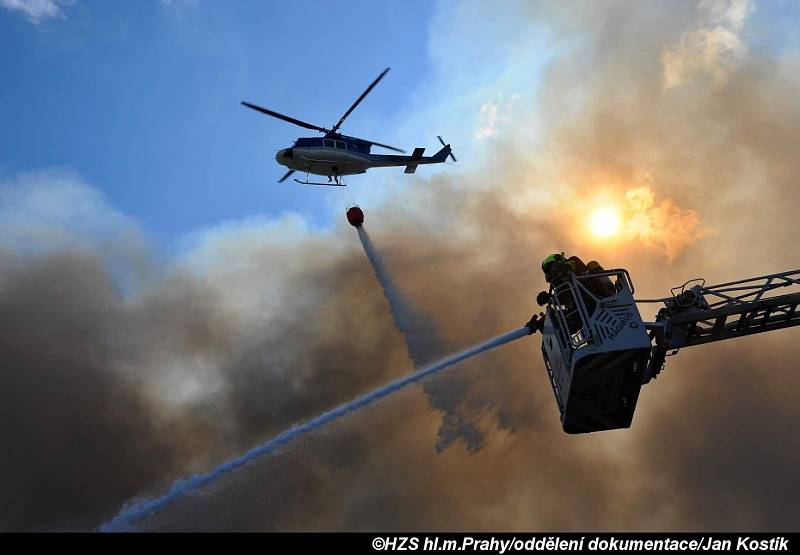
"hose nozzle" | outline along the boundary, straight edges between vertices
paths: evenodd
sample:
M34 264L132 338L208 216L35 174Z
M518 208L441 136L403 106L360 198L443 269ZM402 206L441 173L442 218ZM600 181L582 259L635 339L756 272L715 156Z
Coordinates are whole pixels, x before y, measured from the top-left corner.
M542 313L534 314L528 322L523 326L530 330L529 335L533 334L537 331L541 332L543 330L544 322L544 314Z

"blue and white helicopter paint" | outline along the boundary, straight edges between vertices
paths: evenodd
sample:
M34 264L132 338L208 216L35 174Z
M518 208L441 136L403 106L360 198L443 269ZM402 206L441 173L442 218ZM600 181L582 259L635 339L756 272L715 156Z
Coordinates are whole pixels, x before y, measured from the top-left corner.
M262 113L302 127L324 133L324 137L298 138L292 147L286 148L277 152L276 161L290 170L277 182L281 183L297 171L328 177L328 183L316 183L294 179L298 184L314 185L345 186L341 180L342 176L366 173L369 168L384 167L405 166L405 173L414 173L418 165L442 163L449 157L455 162L450 146L438 137L443 147L434 156L423 156L424 148L415 148L411 156L374 154L370 153L372 145L403 153L403 150L381 143L343 135L338 131L345 120L388 72L390 68L386 68L356 100L335 125L330 129L308 123L244 101L242 105Z

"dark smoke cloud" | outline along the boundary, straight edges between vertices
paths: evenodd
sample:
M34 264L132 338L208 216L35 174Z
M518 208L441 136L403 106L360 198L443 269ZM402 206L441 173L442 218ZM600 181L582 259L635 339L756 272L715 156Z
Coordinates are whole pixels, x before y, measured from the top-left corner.
M560 40L558 53L544 70L533 106L520 100L488 148L497 154L475 173L409 183L404 204L370 209L371 233L392 276L421 312L431 315L442 342L455 349L517 327L529 318L541 282L537 260L554 248L630 269L641 296L658 296L698 273L715 282L800 266L796 140L800 122L797 63L790 53L750 48L750 10L736 2L664 3L603 2L564 8L548 2L508 10L520 34L545 24ZM41 254L0 243L3 374L2 528L10 529L88 527L110 518L127 498L158 493L178 476L207 469L286 428L409 371L413 364L356 238L345 225L328 234L311 233L290 218L275 225L252 222L206 234L189 253L163 270L137 246L71 240ZM791 427L798 421L795 329L686 351L671 360L660 378L644 388L632 429L578 437L562 434L535 338L509 345L383 401L281 449L142 522L146 530L659 529L794 529L800 493L794 483L800 448ZM581 202L602 189L611 200L642 187L689 219L666 230L656 227L657 242L638 234L605 244L585 235ZM134 266L133 292L120 286L118 265ZM533 143L522 140L532 118L545 130ZM481 19L462 34L480 33Z
M81 229L62 229L43 215L66 198L85 198L95 194L72 178L47 176L22 177L11 184L23 199L9 200L0 217L0 226L19 228L11 213L28 212L31 216L25 236L60 237L39 242L28 252L12 244L0 254L0 291L4 391L2 428L4 440L1 528L14 530L91 528L114 514L124 500L166 487L175 477L211 466L294 423L349 399L350 393L378 386L408 369L411 365L365 260L357 247L324 258L310 239L299 250L274 236L260 246L258 260L249 259L241 273L256 271L261 263L281 266L282 278L269 280L242 295L245 279L233 298L223 277L206 267L203 247L160 274L150 269L131 294L119 277L120 260L141 261L141 245L120 240L102 247ZM275 292L269 289L286 287L276 306L262 299L243 314L241 305ZM83 215L99 221L107 208L93 201ZM291 261L300 253L317 260L295 273ZM238 253L247 241L246 232L231 232ZM49 182L51 197L43 208L39 193ZM204 248L214 250L214 237L208 239ZM141 273L129 264L125 275Z
M61 253L23 262L4 259L0 300L0 351L2 355L0 370L3 386L0 432L4 440L0 468L3 475L0 502L3 507L0 526L7 529L34 529L46 526L64 527L93 525L96 518L114 509L119 501L153 484L163 483L164 474L182 470L166 429L177 424L158 417L146 395L134 378L115 371L132 353L124 346L123 311L118 294L95 258L81 253Z

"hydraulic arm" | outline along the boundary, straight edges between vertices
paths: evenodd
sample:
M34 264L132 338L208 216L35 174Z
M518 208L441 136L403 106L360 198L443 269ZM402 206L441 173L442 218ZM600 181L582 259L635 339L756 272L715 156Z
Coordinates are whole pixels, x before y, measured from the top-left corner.
M800 270L783 272L710 286L706 286L704 279L691 280L680 287L672 290L672 297L654 300L638 300L639 303L652 302L664 302L664 307L659 310L655 322L645 324L655 342L645 377L645 383L659 374L663 367L667 355L676 353L680 348L796 326L800 324Z

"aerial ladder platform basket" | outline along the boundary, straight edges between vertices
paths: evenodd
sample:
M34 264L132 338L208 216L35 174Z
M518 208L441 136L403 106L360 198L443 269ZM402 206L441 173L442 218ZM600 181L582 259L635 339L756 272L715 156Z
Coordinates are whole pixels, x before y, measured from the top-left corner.
M542 327L542 354L561 416L562 427L566 433L581 433L630 427L641 387L657 376L663 368L666 357L685 347L800 325L800 269L706 287L704 280L692 280L673 290L670 297L651 300L636 300L630 275L623 268L572 276L551 288ZM644 322L636 303L663 303L654 322Z

